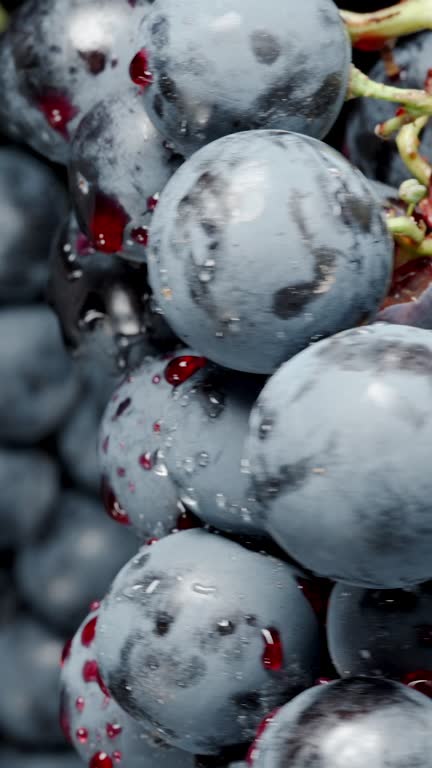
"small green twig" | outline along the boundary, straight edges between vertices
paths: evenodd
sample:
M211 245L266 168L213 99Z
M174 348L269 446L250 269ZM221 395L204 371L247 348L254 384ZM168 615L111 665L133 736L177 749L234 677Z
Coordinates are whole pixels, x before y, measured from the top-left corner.
M429 186L432 174L432 168L428 161L420 155L419 151L420 145L420 134L428 121L428 117L422 117L417 119L412 123L406 125L401 128L396 138L396 142L400 156L410 172L421 184L427 187Z
M405 0L394 5L371 13L358 13L342 10L341 16L346 25L352 41L355 46L371 49L385 43L388 38L396 38L423 30L432 28L432 0Z
M385 139L389 138L400 130L403 126L412 122L416 119L416 116L404 109L400 109L396 115L384 122L377 125L374 130L375 135L380 138Z
M412 217L406 216L400 216L396 217L392 216L387 216L387 225L389 230L393 236L397 236L407 238L415 244L419 244L425 239L426 227L416 223L416 222Z
M432 96L425 91L420 89L405 89L387 85L383 83L379 83L370 79L352 64L351 69L350 81L347 99L359 97L365 97L397 103L402 105L413 114L416 116L427 115L432 115Z
M407 206L407 216L411 216L415 208L428 194L428 188L424 185L419 183L418 179L408 179L400 185L398 192L399 192L399 197Z

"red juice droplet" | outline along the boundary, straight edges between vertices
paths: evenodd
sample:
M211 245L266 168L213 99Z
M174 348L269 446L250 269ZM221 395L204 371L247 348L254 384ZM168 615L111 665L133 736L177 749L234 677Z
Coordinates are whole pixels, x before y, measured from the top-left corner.
M89 608L90 612L92 612L97 611L100 607L101 604L100 601L94 601L90 604Z
M123 525L130 525L130 518L123 508L122 508L106 478L107 477L102 477L101 493L103 504L108 515L117 522Z
M188 355L176 357L169 362L165 369L164 374L166 381L173 386L178 386L186 381L199 370L205 367L207 363L207 359L203 357Z
M76 737L78 741L82 744L86 743L88 739L88 730L85 728L78 728L76 732Z
M98 665L96 660L88 660L83 664L82 673L82 677L85 683L97 682L98 678Z
M60 662L60 666L63 667L70 655L72 643L72 639L69 639L65 644L62 650Z
M143 48L135 55L130 64L129 73L131 80L137 85L143 88L148 87L153 82L153 76L149 69L149 61L147 52L145 48Z
M153 537L146 541L146 545L149 546L151 546L159 541L159 539L155 537Z
M267 716L263 719L258 727L254 741L249 749L246 757L246 761L247 765L252 766L258 751L258 743L269 724L273 719L279 710L278 707Z
M158 433L162 432L161 431L161 423L158 421L153 424L153 432Z
M161 380L161 377L157 374L153 376L152 381L153 384L159 384Z
M110 757L106 753L101 751L93 755L89 763L89 768L113 768L113 763Z
M85 706L85 701L83 697L78 697L75 702L75 707L77 711L81 713L84 710Z
M117 472L117 476L120 477L120 478L125 476L126 472L125 468L122 467L118 467L116 471Z
M81 642L83 646L88 647L91 645L95 637L97 620L97 615L88 621L81 632Z
M112 754L112 756L115 761L115 762L120 763L122 759L122 753L119 751L114 751Z
M153 213L157 206L159 201L159 193L155 193L147 198L147 210L152 213Z
M402 683L427 696L432 699L432 671L428 670L419 670L414 672L405 674L401 679Z
M264 651L262 657L263 666L270 671L280 671L283 665L283 651L281 639L278 630L271 628L266 628L261 630L264 641Z
M131 237L134 242L145 247L148 245L148 229L145 227L139 227L131 230Z
M139 457L139 464L141 468L148 471L152 469L153 465L152 455L148 452L146 452Z
M118 202L99 192L95 195L93 213L89 226L90 233L93 247L104 253L115 253L122 250L124 231L129 220L128 216L122 207Z
M68 127L69 122L77 115L79 111L69 100L66 96L55 91L49 91L37 97L35 101L37 108L41 111L51 128L61 135L67 140L69 140Z
M106 731L108 738L113 739L117 737L121 734L123 729L122 728L119 724L115 723L107 723L106 727Z
M319 686L328 684L335 681L333 679L326 677L320 677L315 680L314 685L315 685Z

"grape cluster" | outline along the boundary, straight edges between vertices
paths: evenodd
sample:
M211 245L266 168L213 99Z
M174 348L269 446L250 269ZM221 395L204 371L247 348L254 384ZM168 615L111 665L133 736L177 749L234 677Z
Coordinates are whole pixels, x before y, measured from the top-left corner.
M16 3L0 40L0 132L0 343L0 657L3 663L0 699L1 764L19 768L297 768L430 768L432 747L432 539L430 449L432 442L432 167L429 163L432 31L423 31L401 42L381 40L379 31L398 10L373 18L379 33L357 36L351 13L329 0L26 0ZM362 99L344 108L361 86L353 60L369 66L378 85L362 86L389 99L396 83L408 87L403 109ZM381 140L391 124L398 127L397 142ZM362 53L353 52L347 30Z

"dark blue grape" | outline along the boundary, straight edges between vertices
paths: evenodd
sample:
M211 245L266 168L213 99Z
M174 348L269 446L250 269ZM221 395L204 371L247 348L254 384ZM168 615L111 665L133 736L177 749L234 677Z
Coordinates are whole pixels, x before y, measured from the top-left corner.
M53 432L61 423L77 397L79 388L79 380L69 357L64 349L55 315L46 306L39 306L4 309L0 311L0 439L24 443L35 442Z
M101 473L121 508L127 514L130 524L145 538L164 536L175 527L179 512L177 503L179 494L170 477L163 456L157 452L163 449L162 439L167 407L173 391L172 385L167 382L164 373L168 362L166 358L160 356L146 361L121 384L108 404L102 420L99 437L99 457Z
M430 724L432 713L432 704L426 697L398 683L381 679L354 677L325 685L317 686L303 693L283 707L269 724L258 743L253 762L254 768L308 768L313 765L322 768L343 768L348 765L354 768L400 768L414 765L418 768L429 768L432 743Z
M8 449L2 448L0 452L0 549L5 548L17 549L28 544L43 532L55 507L59 490L59 471L53 459L41 451Z
M135 718L159 727L161 734L169 743L198 754L218 754L223 747L251 740L259 721L270 710L310 684L316 674L318 642L317 623L311 608L298 587L294 571L281 561L249 551L228 540L201 530L177 533L141 550L118 575L101 607L97 638L97 654L107 686L122 708Z
M2 234L0 245L0 302L6 303L31 301L42 296L48 279L48 259L51 242L60 222L66 213L66 197L63 189L52 172L33 157L10 147L0 149L0 227Z
M128 83L128 67L140 40L140 23L150 7L148 0L130 3L117 0L60 0L28 0L13 14L10 26L2 40L2 58L6 68L2 73L3 90L10 91L0 113L6 129L11 122L13 137L27 142L38 151L55 161L67 163L70 151L69 142L81 119L94 104L110 93L123 93Z
M121 531L106 517L100 504L92 498L73 492L67 492L61 497L54 524L40 540L20 550L16 563L16 579L19 592L39 615L52 626L64 632L72 632L86 614L89 602L103 597L118 569L132 556L137 547L134 537L127 531Z
M157 197L182 160L164 141L147 116L140 98L130 97L116 97L99 102L82 120L72 143L69 171L70 187L77 215L82 228L101 250L116 251L139 262L145 261L149 227L151 218L152 199ZM113 221L116 217L117 212L118 228L113 234ZM106 210L108 204L113 212L108 216Z
M95 637L98 632L98 620L96 611L89 614L77 631L73 639L68 656L63 665L61 677L63 717L73 745L84 762L88 764L95 753L102 752L111 756L115 753L121 755L120 761L123 768L194 768L194 760L192 756L167 745L160 737L154 728L141 722L137 722L128 716L111 697L107 699L105 684L99 672L91 673L98 668L95 656Z
M345 142L348 157L367 177L378 180L397 187L411 175L400 157L394 139L382 140L373 133L376 125L394 116L395 106L385 101L364 98L357 99L348 118ZM432 37L428 31L406 38L401 38L391 53L400 73L394 77L387 74L385 60L379 60L369 74L372 79L389 85L407 88L423 88L431 64L432 48ZM429 158L432 150L432 125L430 122L422 133L422 153Z
M58 721L59 679L59 662L63 640L52 632L30 618L19 616L15 621L0 627L0 648L2 687L0 699L0 730L11 740L23 746L38 746L47 748L65 743Z
M429 467L429 445L432 438L432 389L429 382L432 371L432 337L428 332L403 326L377 325L348 331L310 347L283 366L265 386L252 412L248 452L257 495L262 504L267 530L289 554L320 575L366 587L385 588L405 587L429 579L432 574L432 567L429 555L432 544L432 521L429 513L432 483ZM261 426L270 420L273 428L264 434Z
M106 370L108 365L113 375L137 365L149 354L154 354L158 347L164 349L174 343L173 335L162 318L153 311L151 304L151 292L148 286L145 266L132 265L116 256L94 250L88 240L78 229L75 219L72 215L65 223L52 250L50 289L50 300L58 316L66 343L75 350L77 356L96 362Z
M250 411L264 383L264 378L236 374L209 364L175 389L164 414L161 441L170 477L179 489L180 498L186 506L207 523L231 533L257 535L263 533L262 523L256 521L257 509L247 465L243 459L244 440L247 434Z
M295 10L288 4L273 0L264 4L258 0L222 0L216 4L199 0L191 0L186 4L180 0L156 0L142 27L142 37L151 83L144 91L145 104L150 116L162 133L187 155L210 141L235 132L261 128L271 128L297 131L321 138L328 132L338 115L346 95L350 62L350 52L344 27L333 3L328 0L311 0L304 8L297 4Z
M82 761L74 753L67 751L39 752L29 752L19 751L9 748L0 749L0 764L12 768L83 768Z
M432 669L432 593L430 581L411 590L369 590L342 584L335 585L331 595L327 620L327 633L329 649L333 663L341 676L364 674L402 678L405 674L419 670Z
M362 322L375 313L389 286L394 252L378 200L366 179L329 146L308 137L277 131L255 131L228 136L200 150L181 167L166 186L154 215L150 234L149 275L155 298L175 332L197 351L224 366L249 372L268 373L314 340Z

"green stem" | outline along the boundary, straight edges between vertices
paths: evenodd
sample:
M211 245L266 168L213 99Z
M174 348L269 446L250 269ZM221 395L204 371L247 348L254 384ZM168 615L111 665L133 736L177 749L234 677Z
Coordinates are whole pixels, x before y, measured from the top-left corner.
M411 113L417 116L432 114L432 96L423 90L417 89L407 89L399 88L376 82L370 79L352 64L351 69L350 81L347 99L359 97L365 97L397 103L402 105Z
M392 6L370 13L358 13L342 10L341 15L346 25L353 44L364 49L369 49L377 48L389 38L394 38L414 33L426 29L432 29L432 0L406 0Z
M425 237L425 229L417 225L414 219L407 216L394 217L390 216L387 219L387 225L389 230L393 236L396 236L408 238L413 242L417 244L422 243Z
M393 134L398 132L403 126L414 121L416 118L406 110L402 110L403 114L398 114L384 122L376 125L374 131L376 136L383 139L390 138Z
M400 156L413 177L414 177L423 185L427 187L429 186L432 174L432 168L426 159L421 156L419 152L420 142L420 134L428 121L428 117L422 117L409 124L402 127L396 138L396 142Z

